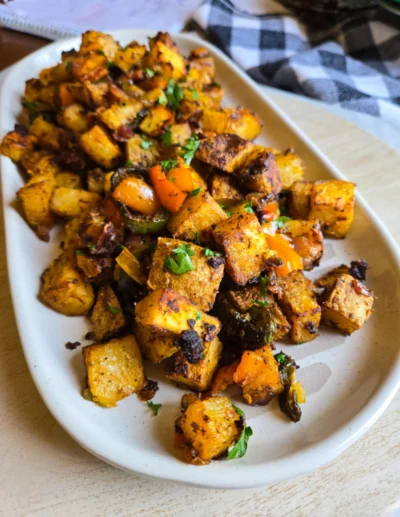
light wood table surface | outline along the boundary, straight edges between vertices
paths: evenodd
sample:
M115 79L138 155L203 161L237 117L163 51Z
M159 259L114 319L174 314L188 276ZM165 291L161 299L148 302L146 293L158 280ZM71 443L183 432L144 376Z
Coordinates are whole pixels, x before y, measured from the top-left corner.
M57 424L43 403L32 381L24 359L16 328L10 296L5 263L3 226L1 223L0 244L0 386L0 515L6 517L98 517L159 516L300 517L387 517L398 514L400 507L400 397L399 393L382 417L365 436L333 462L311 474L258 490L233 491L197 489L127 474L105 464L82 449ZM344 173L348 178L358 184L358 189L384 222L399 243L400 239L400 155L356 126L298 98L292 98L275 92L270 95L320 147Z

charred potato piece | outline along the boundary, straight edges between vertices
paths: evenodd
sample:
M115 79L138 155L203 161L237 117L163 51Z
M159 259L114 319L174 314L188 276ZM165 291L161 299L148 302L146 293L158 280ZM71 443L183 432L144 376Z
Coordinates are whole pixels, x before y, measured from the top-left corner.
M75 189L82 189L82 182L80 176L77 174L69 172L60 172L55 178L56 186L59 187L65 187Z
M141 351L144 357L150 360L153 364L157 364L170 357L180 349L176 344L176 335L166 335L158 332L148 327L137 326L135 330L135 335Z
M319 219L321 223L321 228L325 236L335 238L344 238L350 228L354 215L354 207L355 199L354 195L355 185L349 182L340 180L321 180L314 183L310 199L310 211L307 219Z
M99 120L111 130L116 131L126 124L131 124L143 107L142 103L134 99L129 99L118 104L112 104L109 108L105 109L101 107L96 112Z
M26 83L23 100L23 103L28 110L33 113L41 111L53 111L57 109L59 102L57 89L52 85L44 86L39 79L29 79Z
M241 185L249 192L258 192L268 194L278 195L282 188L280 173L275 161L274 155L266 151L261 147L257 147L254 152L246 156L244 162L239 170L235 171Z
M49 173L37 174L34 176L17 192L17 196L21 204L26 219L28 223L34 230L40 239L48 242L50 229L54 226L54 217L50 210L50 201L52 197L55 186L55 180L53 174Z
M288 236L292 241L294 249L302 257L303 266L305 270L310 270L318 266L323 254L323 237L318 219L314 221L294 220L292 219L285 222L282 228L278 229L278 232Z
M294 219L298 219L307 220L309 215L310 209L310 197L312 192L313 186L313 182L301 181L296 181L291 187L289 191L288 202L288 215Z
M274 153L276 164L280 173L282 185L282 190L288 190L295 182L303 180L305 172L305 166L303 160L295 153L293 149L289 148L288 150L282 153L278 153L273 151Z
M186 64L177 47L168 33L159 32L155 37L149 40L149 47L150 49L144 59L144 66L154 71L160 71L162 76L168 79L170 78L177 80L184 76L186 72Z
M87 176L87 183L88 191L96 193L102 195L105 189L104 185L105 179L105 175L104 171L100 168L96 168L88 171Z
M196 153L196 158L212 167L215 167L223 171L232 173L242 164L246 156L253 152L255 145L251 142L245 140L236 135L230 134L223 134L221 135L210 135L207 139L200 141L199 147Z
M86 81L84 83L76 82L67 84L67 89L72 98L78 103L80 103L90 108L101 106L105 106L106 104L107 97L109 86L107 82L93 83Z
M232 404L228 397L220 396L210 396L210 397L199 399L193 397L187 407L183 406L185 410L183 415L176 422L177 442L182 444L185 450L185 459L190 463L201 465L207 464L213 459L222 456L239 438L244 427L243 419L237 410Z
M242 138L249 140L255 139L259 134L262 128L262 122L259 116L252 111L242 108L222 108L220 109L205 109L202 113L200 120L201 127L204 132L214 132L218 134L227 133L235 134Z
M247 213L245 214L239 214L217 224L213 231L214 239L224 252L226 260L226 270L237 285L245 285L248 281L261 273L267 266L267 262L270 257L276 254L268 249L266 237L262 230L257 218L254 214Z
M188 68L186 76L187 81L199 84L208 85L213 82L215 75L215 63L213 58L205 48L199 48L193 50L190 55L188 61Z
M219 108L224 92L221 86L210 86L200 89L193 87L189 87L183 88L183 98L179 105L179 111L185 118L189 118L195 114L200 118L203 111L210 109L214 110Z
M336 328L348 335L361 328L371 315L374 299L373 293L366 288L364 284L348 274L342 274L336 280L326 291L323 297L322 305L322 323Z
M60 168L56 163L55 156L47 151L39 150L35 151L30 151L22 155L20 163L29 175L41 174L45 174L49 173L55 175L61 172Z
M125 149L127 162L128 162L130 166L137 167L135 166L147 168L153 166L156 162L159 157L159 148L158 143L154 140L147 140L145 145L143 143L144 141L140 135L135 135L126 142L126 147ZM150 146L147 145L147 142L150 142Z
M36 136L29 134L28 129L20 125L16 125L15 130L7 133L4 137L0 145L0 153L10 158L14 163L19 163L24 155L34 150L38 142Z
M224 204L229 204L236 201L240 201L243 199L243 195L238 188L237 183L237 179L233 175L215 172L210 181L210 190L211 196L219 203Z
M101 195L81 189L62 187L56 187L52 195L50 202L50 210L55 214L64 217L77 217L89 209L101 199Z
M122 153L119 147L111 139L103 128L97 125L87 132L82 134L80 141L80 144L84 151L95 161L101 166L107 169L111 169L121 161L122 157Z
M142 60L146 52L146 46L142 45L133 40L128 46L123 49L119 49L115 54L114 59L114 64L124 72L127 72Z
M240 363L233 377L235 383L240 385L244 400L250 405L266 405L271 401L273 397L283 392L284 387L281 380L277 361L275 360L270 344L253 351L245 351L242 356Z
M42 301L54 310L62 314L70 316L84 315L90 311L94 301L94 294L92 286L84 280L82 275L77 268L73 259L69 253L64 253L52 262L52 263L44 272L41 277L42 285L40 290L39 297Z
M299 270L295 270L290 273L281 279L282 292L281 297L278 301L284 313L291 325L291 338L294 343L302 343L314 340L318 335L318 329L321 317L321 308L317 303L314 286L312 282L304 276L303 272Z
M174 122L174 116L173 112L166 107L158 105L151 108L148 113L141 122L139 126L141 131L150 136L157 136L163 131L164 127Z
M100 53L91 51L87 56L83 56L76 58L71 61L71 72L74 79L82 83L86 81L93 83L95 83L106 77L109 73L108 68L108 61L106 56Z
M211 342L202 341L202 347L201 360L195 363L189 362L185 354L184 350L180 350L166 361L165 366L165 371L167 379L185 388L191 389L195 391L204 391L209 389L214 374L217 368L222 349L222 344L216 336Z
M96 341L101 341L105 339L109 339L118 335L126 326L126 320L124 316L119 302L117 297L109 284L106 284L99 289L94 307L93 308L90 318L93 330L90 334L90 338Z
M66 145L68 138L67 133L62 129L44 119L43 116L37 116L29 128L29 133L37 138L40 146L51 151L59 152Z
M147 284L150 289L154 290L164 287L169 287L174 291L186 296L203 311L208 312L213 307L219 286L222 280L224 271L224 260L220 257L209 257L204 254L204 248L194 245L190 245L195 254L190 259L195 269L182 275L176 275L164 267L165 260L172 252L172 251L186 242L179 240L159 237L158 240L151 267Z
M327 287L331 285L335 282L337 278L344 274L349 274L354 278L362 281L366 280L366 274L368 269L368 265L366 261L362 258L358 260L351 261L350 267L343 264L335 268L315 281L315 285L322 288Z
M90 52L96 51L100 55L104 55L111 61L114 59L119 47L118 43L116 42L112 36L104 33L90 30L82 34L82 38L81 45L79 50L79 54L84 55Z
M88 111L85 107L78 103L74 103L67 106L57 113L57 122L62 126L78 134L86 132L93 126L94 120L94 114Z
M145 383L145 379L140 351L135 339L131 334L125 337L113 339L107 343L103 344L95 344L84 347L83 352L84 360L87 370L87 374L89 395L95 403L105 407L115 407L119 401L139 391Z
M217 202L205 191L201 191L196 195L187 197L179 211L171 216L168 223L168 229L174 237L186 240L195 240L198 232L200 242L207 243L210 239L213 226L227 219L227 215Z
M112 276L114 263L112 257L96 256L90 256L78 250L76 253L76 260L78 268L82 271L88 281L98 284L105 280L111 280ZM76 242L76 247L79 245Z

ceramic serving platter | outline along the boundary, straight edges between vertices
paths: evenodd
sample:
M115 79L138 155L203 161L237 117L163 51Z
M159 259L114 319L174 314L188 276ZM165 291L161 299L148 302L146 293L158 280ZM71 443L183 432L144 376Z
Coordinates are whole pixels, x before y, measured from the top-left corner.
M44 401L61 426L83 447L101 459L124 470L200 486L219 488L248 488L280 481L319 467L338 455L362 435L384 411L398 388L400 380L399 338L400 334L399 293L399 253L393 239L361 197L357 196L354 224L345 241L326 240L324 256L318 274L338 265L363 256L370 265L368 284L376 294L375 312L363 328L350 337L322 328L319 338L308 344L279 346L295 358L301 367L298 376L305 386L308 394L301 423L291 424L280 412L274 400L268 407L251 407L243 405L237 391L230 392L234 402L244 410L254 433L245 458L232 461L217 461L205 467L187 465L178 458L173 446L174 423L179 413L179 402L183 392L164 380L161 369L145 364L148 376L159 381L160 389L154 400L163 405L157 417L134 396L121 401L116 409L105 409L85 400L81 395L85 375L81 350L69 351L64 346L67 341L81 341L89 327L83 318L70 318L54 312L38 301L39 277L43 270L59 253L59 236L55 228L49 244L41 242L22 219L15 202L15 193L24 183L17 168L9 159L1 157L1 168L9 277L21 341L32 376ZM262 144L284 149L292 145L307 164L307 179L345 178L318 149L243 72L216 48L192 35L176 34L174 38L184 55L199 46L207 47L216 60L217 79L226 89L225 106L242 105L259 113L264 121L264 128L258 140ZM0 137L12 128L20 111L20 101L25 81L59 60L61 51L80 46L79 38L73 38L56 42L32 54L14 66L3 83L0 102ZM152 31L138 30L114 31L113 36L123 44L135 40L144 43Z

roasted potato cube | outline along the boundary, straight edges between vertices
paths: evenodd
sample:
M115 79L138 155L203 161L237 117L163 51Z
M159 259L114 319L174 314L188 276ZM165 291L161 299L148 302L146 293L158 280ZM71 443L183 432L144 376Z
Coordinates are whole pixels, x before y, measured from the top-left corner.
M157 141L152 139L143 140L140 135L135 135L126 142L126 158L129 165L147 168L153 166L159 158L159 146ZM150 142L150 146L148 146L148 142ZM147 142L144 145L143 142Z
M361 328L373 312L372 309L374 298L373 293L366 288L364 284L348 274L342 274L336 280L326 291L322 303L322 323L336 328L348 335Z
M321 228L325 236L336 238L344 238L350 227L354 216L354 205L355 199L354 195L355 185L349 182L340 180L321 180L314 183L310 199L310 211L307 219L319 219L321 223Z
M253 143L245 140L236 135L230 134L223 134L221 135L211 135L205 140L200 141L199 147L196 153L196 158L212 167L218 168L226 172L233 172L242 164L246 156L254 150L255 146Z
M210 241L213 226L227 219L227 215L217 202L205 191L201 191L196 195L187 197L179 211L171 216L168 223L168 228L174 237L186 240L196 240L197 232L201 242L206 242Z
M29 79L26 83L23 100L23 104L30 112L47 111L52 111L57 109L59 104L57 87L56 89L53 85L44 86L38 79Z
M49 232L54 223L54 219L53 215L50 211L50 202L55 186L55 180L52 173L45 173L41 174L37 174L30 179L22 188L17 191L17 196L22 205L22 208L27 221L41 240L49 242Z
M108 62L107 58L104 54L100 54L96 52L91 52L86 56L79 57L71 61L71 71L72 75L77 81L82 82L88 81L94 83L99 81L108 75Z
M83 83L78 82L74 83L69 83L66 88L74 100L90 108L101 106L105 106L107 102L106 103L109 86L107 82L94 83L90 83L88 80Z
M318 220L311 221L297 220L292 219L285 222L278 232L288 236L292 241L294 249L302 257L303 266L305 270L310 270L318 266L323 254L323 237Z
M57 122L62 126L76 133L83 133L88 131L92 127L94 120L94 114L90 112L83 105L76 103L74 103L67 106L57 113Z
M203 341L202 352L202 359L196 363L189 362L185 354L184 350L180 350L166 361L165 366L165 371L167 379L185 388L191 389L195 391L204 391L209 389L214 374L217 368L222 349L222 344L216 336L211 342L207 342Z
M214 239L224 252L226 260L226 271L238 285L245 285L248 281L261 273L267 266L267 260L276 253L268 249L266 237L262 230L257 218L254 214L247 213L245 214L239 214L217 224L213 232Z
M154 290L164 287L169 287L174 291L186 296L203 311L208 312L213 307L220 283L221 283L224 271L224 260L219 257L209 257L204 254L204 248L194 245L190 245L195 254L189 258L194 266L193 270L181 275L177 275L165 268L164 264L167 257L172 254L173 250L186 243L179 240L159 237L158 240L151 267L147 284L150 289Z
M135 335L141 352L145 358L149 359L152 363L156 364L170 357L178 351L179 347L175 344L176 338L176 334L169 335L165 335L154 330L148 327L144 327L138 326L135 330Z
M273 397L283 392L284 387L281 380L277 361L275 360L270 344L253 351L245 351L242 356L240 363L233 377L235 383L241 386L244 400L250 405L266 405L271 401Z
M313 188L313 183L306 181L297 181L290 187L288 199L288 215L294 219L298 219L307 220L309 215L310 209L310 198Z
M94 192L100 194L104 194L104 188L105 174L102 169L97 167L97 168L89 170L87 173L87 186L89 192Z
M184 118L190 118L195 112L200 119L202 111L210 109L213 110L218 110L224 93L224 91L221 86L211 85L207 86L202 89L200 84L200 88L196 88L195 84L190 87L183 88L183 98L179 105L179 112L184 115Z
M87 280L94 283L99 284L105 281L113 279L112 273L113 275L114 258L107 256L92 256L81 252L81 250L77 250L76 255L76 260L78 268L83 272ZM77 248L80 244L77 238L76 245L72 245L72 241L67 241L68 247ZM75 220L72 218L71 222Z
M41 150L36 151L30 151L22 155L20 163L29 175L41 174L45 174L49 173L55 175L61 172L60 168L56 163L55 156L47 151Z
M51 151L60 151L65 145L68 139L66 132L62 129L44 119L43 116L37 116L30 126L29 129L30 134L35 136L38 140L40 146Z
M114 64L124 72L128 72L133 66L139 63L144 56L146 52L146 47L143 45L141 45L135 41L132 41L128 46L123 49L119 49L116 53L114 57Z
M65 187L75 189L82 189L82 182L80 177L78 174L69 172L62 172L58 174L57 174L55 178L56 186L59 187Z
M105 339L109 339L116 336L125 328L127 323L123 313L118 299L110 285L106 284L101 287L98 291L96 301L91 314L90 319L93 329L90 334L90 338L96 341L101 341Z
M171 133L171 145L179 145L183 146L190 137L191 137L192 133L189 123L186 122L178 124L173 124L168 128Z
M134 99L130 99L118 104L112 104L108 109L98 108L97 113L99 120L105 124L110 130L116 131L124 125L129 124L134 120L143 107L142 103Z
M316 286L321 287L327 287L334 283L338 277L339 277L343 274L349 274L354 278L362 281L366 280L366 274L368 269L368 265L366 261L362 258L350 262L350 266L343 264L335 268L324 275L314 282Z
M97 52L101 55L104 54L112 62L119 48L118 44L111 35L100 32L89 30L82 34L82 40L81 45L79 50L79 54L84 55L90 52Z
M89 209L101 199L101 195L81 189L62 187L56 187L50 201L50 210L55 214L64 217L75 217L79 216Z
M94 294L92 286L84 280L82 275L77 268L71 254L65 252L52 262L52 263L44 272L41 278L42 282L39 297L42 301L54 310L62 314L70 316L85 315L91 308L94 301Z
M262 128L262 122L260 117L252 111L242 108L222 108L220 109L205 109L202 113L200 120L201 127L204 132L216 132L217 134L228 133L235 134L242 138L249 140L255 139L259 134Z
M166 107L158 105L150 108L149 112L141 122L139 126L141 131L151 136L156 136L160 134L167 125L173 123L174 119L174 115L172 111Z
M45 86L56 83L66 82L71 79L71 73L70 69L71 61L67 60L48 68L43 69L39 74L39 78L41 83Z
M274 152L276 164L279 170L281 179L282 187L283 190L288 190L295 182L303 180L305 172L305 168L303 160L296 154L295 154L293 149L289 148L288 150L282 153L278 153Z
M220 396L212 396L202 399L192 399L182 416L176 421L176 429L179 437L183 439L176 441L182 443L186 450L185 458L189 463L200 464L207 464L214 458L218 458L228 450L239 438L242 432L244 425L243 419L231 402L228 397Z
M202 340L209 342L217 335L221 327L219 320L214 317L199 311L198 307L185 297L175 292L168 288L155 290L136 304L136 325L151 328L159 332L168 335L179 335L186 330L195 330Z
M95 403L105 407L115 407L119 401L140 390L145 383L145 379L140 351L135 339L131 334L125 337L113 339L107 343L90 345L83 348L84 359L87 370L88 387L92 398Z
M212 197L219 203L226 205L236 201L240 201L243 199L243 195L238 188L237 183L237 179L233 175L215 172L211 178L210 183L210 192Z
M294 343L302 343L314 340L318 335L318 329L321 317L321 308L318 304L316 298L314 285L309 279L305 277L302 271L295 270L290 273L281 279L282 292L281 297L278 302L281 306L284 313L292 327L291 330L291 338Z
M120 149L110 138L104 129L97 125L82 135L80 140L80 144L86 153L92 158L101 166L107 169L111 169L121 161L122 157L122 153Z
M172 78L176 80L180 79L186 72L186 66L184 58L181 56L177 47L168 33L163 33L159 32L155 37L149 40L149 45L150 49L144 59L144 66L154 71L160 71L163 76L168 79Z
M186 77L187 81L199 84L208 85L213 82L215 75L215 65L213 57L209 53L207 49L203 48L193 49L188 60L188 69Z
M249 192L258 192L268 194L278 195L282 188L280 173L275 161L274 154L266 151L263 148L258 146L253 152L247 155L239 170L234 173L238 176L240 184Z
M28 129L20 125L16 125L15 130L7 133L4 137L0 145L0 153L10 158L14 163L19 163L24 155L33 151L37 145L38 141L35 135L29 134Z

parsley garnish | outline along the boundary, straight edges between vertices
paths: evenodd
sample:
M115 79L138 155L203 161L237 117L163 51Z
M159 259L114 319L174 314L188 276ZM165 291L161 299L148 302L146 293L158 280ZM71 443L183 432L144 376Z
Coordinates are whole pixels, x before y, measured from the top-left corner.
M267 294L267 286L269 281L269 277L266 275L262 275L260 278L260 285L263 298L266 298Z
M287 355L282 352L278 353L279 354L274 355L275 360L280 364L284 363L287 359Z
M168 82L168 85L165 91L166 96L169 104L171 105L174 110L176 110L180 102L183 98L183 93L180 87L175 83L174 79L170 78Z
M167 103L167 99L164 93L163 93L159 95L157 102L160 105L166 105Z
M150 78L154 77L155 73L154 71L148 68L145 68L145 72L148 78Z
M291 220L291 218L286 216L279 216L275 221L276 225L278 229L283 227L285 223L286 222L290 220Z
M107 303L106 305L106 309L113 314L118 314L120 311L120 309L111 305Z
M244 419L246 418L245 415L245 414L242 409L241 409L233 404L232 404L234 408L240 416Z
M200 244L200 236L198 231L194 231L195 242L198 244Z
M267 301L256 300L252 302L254 306L255 305L262 307L267 307L269 306L269 302Z
M192 100L198 100L199 97L198 92L196 89L192 88L188 88L188 89L192 94Z
M76 255L81 256L86 256L86 253L82 250L76 250Z
M97 244L88 244L87 247L92 250L95 250L97 246L95 245Z
M200 187L198 188L197 188L191 191L190 193L190 197L192 197L196 196L200 193L201 189Z
M161 140L164 145L164 146L168 147L171 146L172 142L172 133L170 129L167 129L161 136Z
M100 55L105 56L105 54L103 50L99 49L97 49L96 52L99 56Z
M190 258L190 257L195 255L194 250L189 246L191 245L182 244L178 247L173 250L171 255L167 256L164 263L164 268L168 269L173 273L179 275L183 274L190 271L194 270L194 266Z
M222 253L218 252L214 252L214 251L208 248L205 248L204 251L204 255L209 257L213 257L214 256L218 257L222 256Z
M249 213L254 214L254 213L251 202L246 202L244 205L244 210Z
M35 101L32 102L25 100L21 103L28 109L34 111L36 110L39 104Z
M147 151L152 144L153 143L146 138L148 137L142 136L141 144L140 144L142 148L143 149Z
M130 160L129 160L125 162L125 167L133 167L133 162Z
M171 159L169 160L161 161L160 164L163 170L163 171L168 172L174 168L178 163L178 161L176 160L171 160Z
M162 404L156 404L151 401L147 401L147 405L152 411L154 416L157 416L159 411L162 406Z
M199 311L197 311L196 314L196 321L200 321L202 318L202 313Z
M189 137L184 146L182 146L182 151L180 155L185 161L187 165L191 165L190 164L198 148L200 143L196 135Z
M171 177L167 179L170 179L168 180L174 183L176 182L176 178L175 177Z
M238 440L229 453L228 452L227 459L229 460L238 458L242 458L246 453L248 444L248 441L253 434L252 427L246 427L242 432Z
M227 208L226 205L225 205L221 203L219 203L219 205L225 212L228 217L230 217L232 214L233 213L229 211L225 208Z

